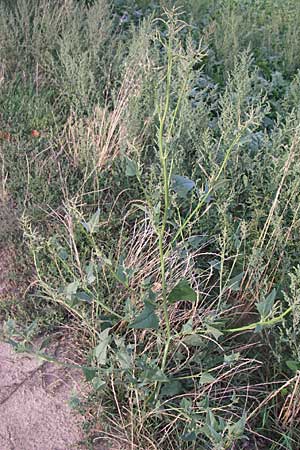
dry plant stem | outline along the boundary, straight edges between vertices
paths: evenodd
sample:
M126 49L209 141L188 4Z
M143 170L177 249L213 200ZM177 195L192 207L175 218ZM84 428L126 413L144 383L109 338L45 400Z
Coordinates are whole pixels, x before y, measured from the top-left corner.
M291 148L286 162L283 169L283 174L281 179L273 201L272 205L270 209L269 214L265 223L263 229L255 247L255 249L262 249L273 217L278 204L280 195L284 186L285 181L294 160L295 155L299 141L299 129L297 129L291 145ZM242 281L241 282L241 286L244 286L245 291L249 289L251 284L252 278L252 271L248 268L245 273ZM248 281L246 284L245 282L248 277Z
M261 402L259 406L252 411L251 414L248 415L247 420L248 421L258 413L262 407L268 403L271 399L275 397L284 389L290 385L290 384L299 379L300 374L299 373L290 379L288 381L275 391L271 393Z

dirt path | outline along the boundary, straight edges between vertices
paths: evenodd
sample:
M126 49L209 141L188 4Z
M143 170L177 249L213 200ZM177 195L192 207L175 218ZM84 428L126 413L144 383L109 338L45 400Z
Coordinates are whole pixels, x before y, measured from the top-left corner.
M16 354L8 344L0 343L0 450L65 450L73 448L78 448L77 443L82 437L80 425L80 418L75 416L68 404L68 400L73 390L78 388L77 382L70 375L66 376L58 367L23 354Z

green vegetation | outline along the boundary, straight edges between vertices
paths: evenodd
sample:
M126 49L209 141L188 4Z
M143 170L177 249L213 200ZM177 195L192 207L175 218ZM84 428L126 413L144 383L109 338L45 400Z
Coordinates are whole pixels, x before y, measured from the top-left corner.
M0 3L0 131L2 187L13 199L21 219L17 234L20 250L34 269L35 282L24 301L26 315L16 300L3 306L5 339L28 350L33 334L49 331L65 324L74 329L85 360L82 370L93 388L86 403L74 402L86 416L87 441L93 449L93 439L113 434L136 449L299 449L300 291L300 1L294 0L183 0L176 2L109 0L82 1L18 0ZM12 233L0 231L1 240Z

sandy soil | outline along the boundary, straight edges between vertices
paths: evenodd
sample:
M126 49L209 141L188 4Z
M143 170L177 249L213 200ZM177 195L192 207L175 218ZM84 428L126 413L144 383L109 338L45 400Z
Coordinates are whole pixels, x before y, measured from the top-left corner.
M65 450L75 448L81 448L77 444L82 437L80 423L80 418L75 416L68 404L68 400L73 390L79 387L69 370L68 376L56 366L24 354L14 353L9 344L1 343L0 348L0 450Z

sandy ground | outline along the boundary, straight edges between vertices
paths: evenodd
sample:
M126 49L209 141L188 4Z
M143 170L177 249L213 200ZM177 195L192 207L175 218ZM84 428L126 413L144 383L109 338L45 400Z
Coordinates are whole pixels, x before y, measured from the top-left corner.
M16 354L8 344L0 343L0 450L65 450L75 448L81 448L77 444L82 437L80 423L80 418L75 416L68 404L68 400L73 390L78 387L76 380L56 366L24 354Z

